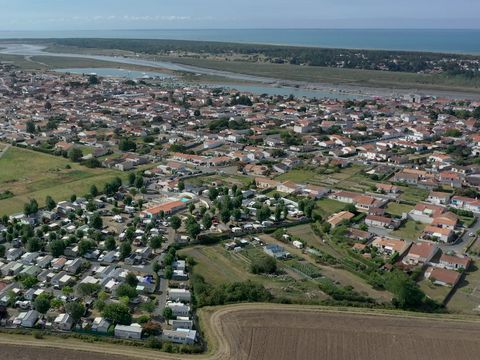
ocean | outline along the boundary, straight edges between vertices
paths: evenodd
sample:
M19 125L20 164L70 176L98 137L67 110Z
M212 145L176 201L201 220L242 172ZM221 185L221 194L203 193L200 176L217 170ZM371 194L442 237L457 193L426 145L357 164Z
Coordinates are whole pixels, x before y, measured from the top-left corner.
M193 30L118 30L46 31L0 31L0 39L39 38L112 38L164 39L209 41L306 46L333 48L374 49L420 51L474 54L480 54L480 30L422 29L223 29L209 29Z

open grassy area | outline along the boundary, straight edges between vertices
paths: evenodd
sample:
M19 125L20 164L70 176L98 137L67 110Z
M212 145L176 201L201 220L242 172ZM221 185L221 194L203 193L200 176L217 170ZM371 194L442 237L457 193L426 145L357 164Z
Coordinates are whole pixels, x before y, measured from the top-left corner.
M10 214L22 211L24 204L34 197L42 207L47 195L51 196L57 201L68 199L73 194L81 195L88 192L91 186L95 184L98 188L102 188L105 184L116 176L124 176L118 171L102 169L90 169L71 162L66 159L21 148L11 147L0 160L0 191L10 191L15 195L11 198L0 200L0 214Z
M475 261L471 266L467 273L465 274L457 288L451 297L447 305L448 310L452 312L459 313L479 314L480 308L480 271L478 268L478 261Z
M423 201L427 198L429 191L427 190L412 186L401 186L400 188L402 192L400 196L400 199L414 204Z
M418 238L424 230L425 226L424 224L418 223L412 220L407 220L400 228L392 232L391 235L398 238L406 240L410 240L412 241L418 239Z
M419 285L420 289L430 298L441 304L444 302L447 296L450 292L451 288L443 286L432 284L431 280L425 279L421 281L420 281L418 285Z
M314 211L316 213L320 215L324 219L325 219L331 215L342 210L346 207L347 204L340 202L336 200L325 198L322 199L316 202L316 207Z
M402 216L403 213L407 213L413 209L414 207L410 205L395 203L397 202L389 202L386 209L389 214L397 216Z

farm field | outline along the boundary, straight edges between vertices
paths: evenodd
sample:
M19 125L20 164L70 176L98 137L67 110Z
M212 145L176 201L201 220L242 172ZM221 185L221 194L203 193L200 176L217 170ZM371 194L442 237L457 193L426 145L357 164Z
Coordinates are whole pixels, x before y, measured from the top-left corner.
M350 359L361 360L380 359L397 360L410 359L425 360L433 358L443 360L448 360L460 358L471 359L476 358L480 349L480 344L477 340L480 333L480 323L448 320L440 316L423 318L410 316L404 313L400 314L390 313L382 315L367 311L363 313L345 312L315 308L292 306L270 305L239 305L220 309L211 316L209 326L215 326L225 338L226 344L220 343L217 347L224 352L223 359L248 360L259 360L276 359L283 360L300 359L305 360L316 359L331 360Z
M336 200L325 198L322 199L316 202L316 207L314 211L315 213L319 214L323 219L327 218L331 215L340 211L344 209L347 205L346 203L343 203Z
M237 253L225 250L220 244L213 246L197 246L184 249L180 251L180 255L190 256L194 258L196 262L194 269L195 273L200 275L209 283L216 286L223 284L250 280L262 284L266 288L275 296L281 298L287 298L293 300L306 300L319 301L328 298L319 288L318 284L303 277L294 271L283 265L282 262L277 262L278 267L283 270L286 274L276 277L270 277L252 274L249 270L250 261L245 252ZM254 256L261 249L249 249L250 256Z
M81 195L87 193L93 184L100 188L116 176L123 176L122 173L113 170L99 169L90 169L71 162L66 159L29 150L15 147L11 147L0 159L0 191L11 191L14 196L0 201L0 215L16 213L23 210L23 205L31 199L36 199L40 206L44 205L45 198L49 195L57 201L66 200L73 194Z

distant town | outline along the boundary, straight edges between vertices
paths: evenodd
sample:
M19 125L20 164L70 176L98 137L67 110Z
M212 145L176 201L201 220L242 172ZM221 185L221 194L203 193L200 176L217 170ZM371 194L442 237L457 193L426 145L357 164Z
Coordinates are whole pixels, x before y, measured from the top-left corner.
M169 352L197 353L207 349L197 311L204 307L243 302L268 302L349 306L433 312L475 314L480 310L480 273L477 267L480 251L480 102L455 100L414 94L400 97L357 100L313 99L243 93L231 89L183 84L165 86L164 80L145 77L137 80L18 69L12 62L0 63L0 314L1 331L30 330L122 340Z

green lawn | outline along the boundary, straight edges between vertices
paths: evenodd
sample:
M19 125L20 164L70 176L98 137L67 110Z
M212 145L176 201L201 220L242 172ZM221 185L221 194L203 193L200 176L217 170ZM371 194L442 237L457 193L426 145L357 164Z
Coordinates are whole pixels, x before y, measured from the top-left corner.
M292 181L296 183L305 183L310 182L320 175L318 174L312 170L294 169L290 171L277 177L276 180L281 181Z
M451 290L451 288L443 286L437 285L432 284L430 280L426 279L420 281L418 285L420 286L420 288L427 296L441 304L444 302L447 296Z
M410 240L412 241L418 239L418 238L424 230L425 226L424 224L418 223L412 220L407 220L400 228L396 230L391 233L392 236L406 240Z
M389 214L397 216L402 216L403 213L407 213L413 209L414 207L410 205L395 203L397 202L389 202L386 209Z
M470 270L465 274L457 288L451 297L447 305L447 309L452 312L459 313L463 313L478 314L480 303L480 272L478 268L478 262L475 262L470 268Z
M424 189L422 189L412 186L401 186L400 188L402 192L401 196L400 194L400 199L408 202L417 203L423 201L427 198L429 191Z
M346 207L347 204L332 199L324 198L325 199L318 200L316 203L316 207L314 211L314 212L320 215L324 219L325 219L331 215L338 212L342 210Z
M34 198L42 206L47 195L51 196L57 201L66 200L73 194L81 195L87 193L92 185L102 188L106 182L110 181L116 176L124 177L124 174L113 170L99 169L90 169L71 162L66 159L29 150L15 147L11 147L0 160L0 190L13 192L14 197L0 201L0 214L10 214L22 211L24 203Z

